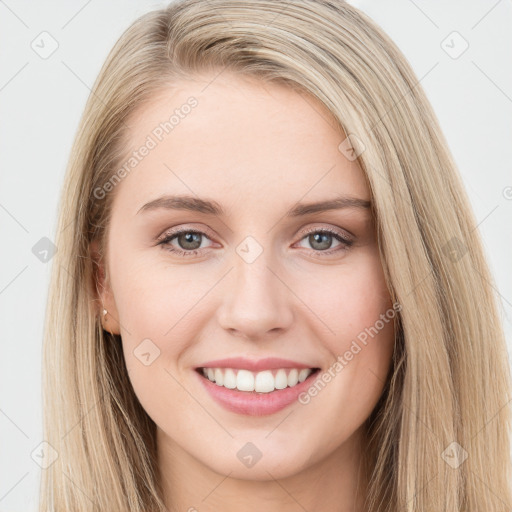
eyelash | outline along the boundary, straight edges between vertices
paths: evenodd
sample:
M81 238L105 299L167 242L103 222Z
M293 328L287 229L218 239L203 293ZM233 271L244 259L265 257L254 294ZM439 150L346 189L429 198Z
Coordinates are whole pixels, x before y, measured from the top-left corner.
M207 234L202 231L193 229L183 229L167 234L168 235L157 244L162 246L162 248L181 257L190 257L198 255L201 251L201 249L189 250L185 251L185 250L173 248L170 244L170 242L181 234L185 233L192 234L198 234L210 239ZM313 233L327 234L331 235L343 245L340 247L323 251L317 250L312 250L313 253L318 254L322 257L326 257L332 254L348 250L353 245L353 241L344 237L335 231L327 228L313 228L308 230L300 240L301 241L309 235Z

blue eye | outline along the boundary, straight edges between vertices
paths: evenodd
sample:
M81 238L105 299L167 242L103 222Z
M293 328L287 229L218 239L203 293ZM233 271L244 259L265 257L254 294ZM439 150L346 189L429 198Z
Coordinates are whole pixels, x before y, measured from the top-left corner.
M323 257L335 253L346 250L353 244L353 241L332 230L324 229L313 229L300 240L307 240L311 247L318 249L318 250L313 251ZM340 244L333 250L329 250L332 246L333 239L337 240Z
M346 250L353 245L353 241L334 230L317 228L309 230L299 241L307 240L313 249L312 253L321 257L328 256L334 253L339 253ZM192 229L182 229L166 235L158 244L167 250L181 257L186 257L195 256L201 253L202 249L202 238L210 239L204 232ZM333 239L338 241L340 244L331 250ZM172 244L175 239L178 242L179 248Z
M199 253L198 249L201 247L201 237L207 237L206 234L198 230L184 229L171 234L158 243L159 245L163 245L165 249L180 256L193 256ZM178 242L184 249L174 247L171 243L176 238Z

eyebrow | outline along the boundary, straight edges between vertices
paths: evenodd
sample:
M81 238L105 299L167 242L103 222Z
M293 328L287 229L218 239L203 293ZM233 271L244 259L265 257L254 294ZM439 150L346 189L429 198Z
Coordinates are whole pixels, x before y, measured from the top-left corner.
M138 210L137 214L144 211L160 209L179 210L186 210L210 215L221 216L225 215L223 208L218 202L187 195L174 195L172 196L162 196L145 204ZM332 210L348 208L353 208L365 210L370 209L371 205L370 201L355 197L345 195L332 199L318 202L304 203L298 203L286 212L284 216L291 217L298 217L321 212Z

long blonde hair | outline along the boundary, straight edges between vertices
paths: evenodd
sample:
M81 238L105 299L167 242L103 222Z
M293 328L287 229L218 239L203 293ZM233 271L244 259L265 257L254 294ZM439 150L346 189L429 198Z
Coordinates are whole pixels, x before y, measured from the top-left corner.
M59 456L42 474L40 511L164 511L157 464L155 426L138 401L129 381L119 338L102 330L98 313L94 266L88 249L92 239L98 239L103 250L113 192L100 199L93 193L114 175L123 155L128 116L174 81L208 71L218 74L224 70L291 87L320 99L361 152L357 158L370 186L383 268L392 298L401 304L392 368L381 399L367 421L369 486L366 500L368 512L486 512L511 510L510 467L510 378L506 347L493 286L470 205L436 117L412 69L391 39L367 15L340 0L301 0L284 3L273 0L183 0L140 17L123 34L110 53L94 85L76 135L61 200L44 343L44 436Z

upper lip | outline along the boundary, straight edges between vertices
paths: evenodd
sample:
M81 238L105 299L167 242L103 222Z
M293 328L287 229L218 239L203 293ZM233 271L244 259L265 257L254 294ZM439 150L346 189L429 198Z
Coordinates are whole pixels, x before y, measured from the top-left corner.
M256 360L242 357L232 357L205 362L196 368L224 368L243 369L255 372L274 369L287 368L307 369L311 368L315 368L315 366L309 365L286 359L275 357L269 357Z

